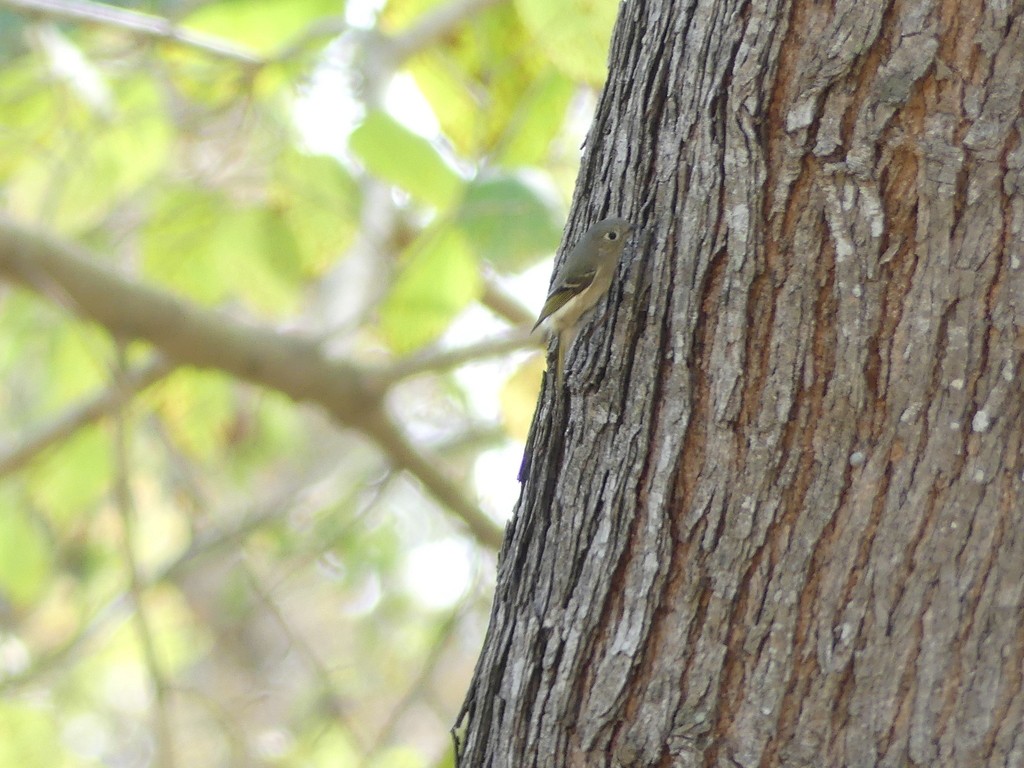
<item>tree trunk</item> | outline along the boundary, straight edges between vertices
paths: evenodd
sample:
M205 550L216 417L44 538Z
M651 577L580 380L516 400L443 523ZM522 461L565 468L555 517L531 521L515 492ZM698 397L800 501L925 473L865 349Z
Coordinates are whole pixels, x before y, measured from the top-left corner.
M461 766L1024 766L1024 452L1022 444L1024 153L1021 110L1024 91L1024 4L1017 2L836 1L626 0L613 38L609 76L581 168L569 241L602 214L622 214L644 229L627 250L615 284L567 357L567 389L557 393L548 376L533 428L520 500L502 552L491 626L457 730Z

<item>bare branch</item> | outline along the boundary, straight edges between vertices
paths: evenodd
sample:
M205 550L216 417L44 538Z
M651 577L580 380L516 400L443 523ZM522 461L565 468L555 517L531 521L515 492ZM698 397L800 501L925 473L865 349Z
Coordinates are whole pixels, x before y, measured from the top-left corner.
M429 372L439 372L455 368L467 363L487 358L503 356L518 350L535 347L540 348L542 343L539 339L533 338L528 328L524 326L507 333L456 349L446 350L429 350L395 362L384 368L371 379L384 389L403 379Z
M167 18L86 0L0 0L0 6L49 20L99 25L121 29L137 37L185 46L216 57L255 67L292 58L317 41L340 34L348 28L342 16L335 16L315 21L280 53L271 58L263 58L220 38L186 30ZM373 41L378 63L384 65L382 71L393 72L401 63L449 34L469 17L478 12L507 0L456 0L423 15L417 23L401 34L392 37L374 36Z
M330 715L343 723L348 733L357 743L362 751L366 750L360 729L350 716L351 708L340 691L329 668L319 657L315 649L304 636L293 628L293 624L284 613L268 586L246 557L241 560L241 567L250 587L288 641L290 647L307 667L319 684L320 692L330 709Z
M0 0L0 6L54 20L94 24L119 28L140 37L183 45L217 57L248 65L257 66L264 64L264 60L229 43L213 37L187 31L165 18L85 0Z
M223 313L191 305L164 292L131 281L97 265L103 261L73 245L31 231L0 215L0 275L30 288L101 324L117 338L146 340L162 350L171 361L198 367L217 369L252 382L276 389L297 400L316 402L345 424L364 430L366 419L363 414L377 408L381 398L367 389L356 366L326 358L315 343L297 336L289 336L275 329L244 323Z
M504 318L514 325L528 325L532 326L537 317L516 299L505 291L492 276L484 275L483 280L483 294L481 298L481 303L497 315Z
M467 593L451 610L440 626L419 671L406 690L393 707L388 717L374 739L373 745L366 751L371 755L385 749L394 738L400 719L420 700L425 697L434 676L445 655L450 649L454 637L470 608L472 593Z
M458 515L477 539L495 550L500 548L503 538L503 529L475 505L469 504L454 481L441 472L433 463L408 441L400 429L383 411L378 410L372 431L374 438L398 468L408 471L422 482L440 502L448 506Z
M437 455L445 456L496 447L502 444L507 440L508 434L504 427L498 423L471 424L466 430L433 443L429 447L431 452Z
M135 550L135 506L130 486L130 477L127 420L123 406L116 412L114 449L115 469L114 496L121 516L123 553L129 582L128 591L133 608L133 616L143 657L153 687L154 697L153 719L156 738L156 761L159 768L174 768L173 739L170 720L168 686L157 656L152 628L144 601L144 585ZM118 363L115 373L115 386L119 385L125 371L124 346L118 344ZM124 395L120 401L124 403L130 398Z
M431 460L410 444L383 410L382 391L371 386L365 371L350 363L328 358L315 342L266 327L244 323L223 313L193 306L161 291L131 281L97 265L102 261L76 246L33 232L0 214L0 276L35 290L95 321L120 339L144 339L157 347L174 363L219 370L259 385L275 389L296 400L319 404L342 424L360 432L387 451L397 466L416 475L428 492L450 509L482 543L493 548L500 546L503 531L469 499Z
M130 398L166 376L174 367L163 358L158 356L146 364L125 372L119 385L111 386L89 399L70 408L14 446L0 452L0 478L21 469L42 451L64 440L81 428L102 418L119 408Z

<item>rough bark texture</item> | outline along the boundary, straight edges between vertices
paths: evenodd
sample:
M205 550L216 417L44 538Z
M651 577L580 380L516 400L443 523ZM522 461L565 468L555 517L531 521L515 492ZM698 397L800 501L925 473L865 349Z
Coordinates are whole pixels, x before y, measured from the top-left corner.
M582 166L570 241L599 214L623 214L646 229L624 261L610 296L568 357L567 394L544 388L527 457L523 492L503 549L491 626L459 726L462 766L1024 766L1024 452L1022 446L1024 151L1021 141L1024 82L1024 3L998 2L627 0L613 38L609 77Z

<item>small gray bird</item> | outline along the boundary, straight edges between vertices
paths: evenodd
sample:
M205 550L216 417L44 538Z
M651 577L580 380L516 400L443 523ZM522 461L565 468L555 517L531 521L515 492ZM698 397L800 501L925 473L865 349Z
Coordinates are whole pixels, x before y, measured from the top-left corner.
M534 330L546 320L553 331L558 333L556 373L556 380L559 387L563 384L565 354L577 335L579 319L608 291L627 236L632 230L632 225L624 219L615 217L602 220L591 226L572 250L554 275L546 302L535 325Z

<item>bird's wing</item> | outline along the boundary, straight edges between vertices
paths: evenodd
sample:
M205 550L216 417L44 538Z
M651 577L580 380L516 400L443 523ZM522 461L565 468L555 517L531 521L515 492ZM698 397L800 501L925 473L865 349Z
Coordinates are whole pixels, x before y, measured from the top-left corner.
M594 269L557 283L548 296L535 325L534 330L545 320L567 304L573 297L578 295L591 285L598 271Z

